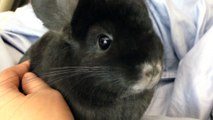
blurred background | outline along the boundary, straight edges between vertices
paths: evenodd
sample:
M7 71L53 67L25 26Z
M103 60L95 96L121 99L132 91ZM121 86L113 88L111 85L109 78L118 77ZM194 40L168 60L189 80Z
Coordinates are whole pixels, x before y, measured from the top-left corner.
M16 8L21 6L29 2L29 0L0 0L0 12L11 10L14 11Z

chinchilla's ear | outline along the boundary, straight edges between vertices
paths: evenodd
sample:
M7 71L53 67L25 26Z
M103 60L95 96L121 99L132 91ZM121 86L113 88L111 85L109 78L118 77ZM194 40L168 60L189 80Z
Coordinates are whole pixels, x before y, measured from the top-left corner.
M33 8L36 15L44 24L47 28L54 31L58 31L62 30L63 27L68 23L69 23L72 17L74 11L77 5L78 1L79 0L32 0L31 3Z

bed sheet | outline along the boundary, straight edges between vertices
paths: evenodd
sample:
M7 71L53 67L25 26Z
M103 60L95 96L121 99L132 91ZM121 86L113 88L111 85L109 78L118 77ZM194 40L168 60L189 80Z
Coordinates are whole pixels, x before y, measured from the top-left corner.
M40 38L43 34L47 32L48 30L43 24L36 16L33 11L31 4L28 4L23 7L19 8L14 12L10 11L0 13L0 62L1 60L0 67L0 71L6 68L16 64L23 55L24 53L31 45L33 43Z
M213 1L211 0L146 0L149 7L150 16L152 19L155 30L161 39L164 46L164 71L161 82L158 86L152 103L147 111L147 115L162 115L174 117L186 117L197 118L203 120L211 120L211 115L213 99L211 91L213 91L213 76L212 78L213 71L212 66L213 68L213 53L212 55L213 47Z

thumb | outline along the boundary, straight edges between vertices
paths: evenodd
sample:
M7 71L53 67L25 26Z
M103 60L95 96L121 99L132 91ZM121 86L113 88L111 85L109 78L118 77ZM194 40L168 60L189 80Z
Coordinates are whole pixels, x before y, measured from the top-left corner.
M35 93L41 90L50 89L50 88L42 79L38 77L34 74L30 72L29 72L25 74L24 75L22 81L22 87L23 91L27 94L30 94Z

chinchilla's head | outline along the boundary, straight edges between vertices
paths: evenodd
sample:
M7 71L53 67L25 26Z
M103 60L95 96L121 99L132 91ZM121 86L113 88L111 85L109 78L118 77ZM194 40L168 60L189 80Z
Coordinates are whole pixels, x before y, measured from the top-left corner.
M79 0L76 8L73 14L71 22L64 27L62 34L55 34L48 37L48 33L40 40L48 39L55 42L50 43L43 54L40 61L43 72L53 73L45 78L48 83L48 79L57 82L51 83L55 88L59 89L68 100L78 100L78 104L97 106L113 104L123 99L141 94L145 91L151 89L156 85L160 78L162 70L162 63L163 49L160 40L154 32L144 0Z
M65 78L70 79L66 84L69 89L78 91L77 96L86 100L91 98L91 101L102 101L103 103L112 102L116 99L121 99L130 96L142 93L145 90L153 88L160 79L162 68L162 54L163 50L162 45L159 39L155 34L145 4L143 0L117 0L116 2L113 0L79 0L79 2L72 18L72 22L64 28L63 39L67 43L69 50L59 54L64 54L66 60L58 61L62 66L66 66L69 74L75 74ZM99 104L98 102L90 104Z

